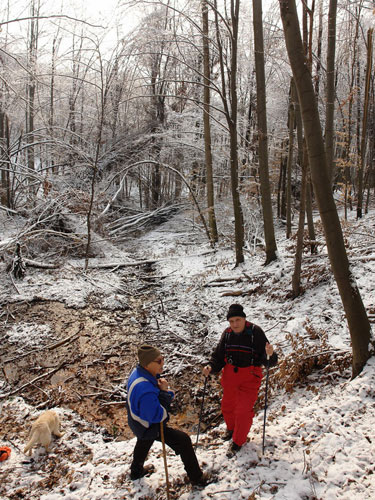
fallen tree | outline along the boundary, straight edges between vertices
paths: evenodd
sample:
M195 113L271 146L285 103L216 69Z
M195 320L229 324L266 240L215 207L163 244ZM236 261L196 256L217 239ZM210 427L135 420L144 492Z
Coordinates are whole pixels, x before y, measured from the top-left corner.
M106 225L106 227L111 237L115 236L118 237L136 231L161 224L169 219L184 207L179 203L178 205L171 205L160 207L153 211L138 213L133 215L120 217Z

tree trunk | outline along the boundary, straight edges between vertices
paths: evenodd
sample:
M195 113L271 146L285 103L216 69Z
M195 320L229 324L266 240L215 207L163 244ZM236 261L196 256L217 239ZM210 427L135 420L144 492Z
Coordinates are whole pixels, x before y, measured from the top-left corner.
M355 32L353 44L353 57L350 72L350 79L348 97L348 103L347 122L345 138L345 150L344 154L345 162L345 174L344 172L345 180L345 218L347 221L348 213L348 205L350 210L352 209L352 194L351 157L352 127L353 116L354 92L357 60L359 56L359 42L360 20L360 13L362 6L362 0L361 0L360 5L356 7L357 15L355 21Z
M55 114L55 84L56 62L56 56L58 44L58 33L54 36L52 44L51 65L50 93L50 105L48 122L49 128L49 134L52 140L54 136ZM49 148L50 154L49 153L50 158L49 161L52 168L55 162L54 157L54 150L53 145ZM53 171L55 174L57 169L53 168Z
M11 209L10 182L10 169L11 165L9 152L10 151L9 123L7 114L0 109L0 166L4 169L0 171L1 179L1 204Z
M315 92L316 96L319 96L320 86L320 82L321 60L322 44L323 22L323 5L322 0L320 0L319 11L319 19L318 38L317 45L318 47L317 52L316 65L315 88Z
M311 75L306 64L296 8L295 0L279 0L280 10L288 55L295 81L301 108L313 184L325 234L329 258L345 311L351 337L353 354L352 371L353 377L357 376L362 370L369 356L370 324L355 280L350 270L348 258L346 253L342 231L329 180L327 164L319 115Z
M277 212L278 218L285 219L285 221L287 217L286 210L286 186L287 164L287 160L288 160L287 156L284 152L285 145L284 140L281 145L280 163L280 167L278 189L277 208L278 208Z
M225 72L226 64L224 60L224 54L220 32L220 25L217 4L217 0L214 0L215 25L221 78L223 107L229 130L230 146L230 166L231 188L233 205L235 232L235 240L236 266L245 261L244 260L243 248L244 244L244 229L242 208L240 198L238 178L238 148L237 131L238 109L237 86L237 59L239 15L239 8L240 0L231 0L231 33L230 31L231 43L230 66L228 70L229 76L229 87L227 96Z
M325 133L325 145L328 169L328 173L330 178L331 184L334 176L334 167L333 163L334 159L334 110L335 88L335 62L336 40L336 26L337 0L330 0L329 6L328 29L327 56L326 96L326 110Z
M5 174L6 202L7 207L12 208L14 207L14 192L11 188L11 174L10 170L11 168L10 153L11 149L10 138L10 133L9 120L8 115L5 115L4 130L5 143L8 161L9 161L8 166L8 170Z
M232 37L232 49L230 67L230 95L231 109L230 132L231 174L231 179L232 195L234 207L235 228L236 250L236 266L244 261L243 249L244 243L244 225L242 208L240 198L238 179L238 146L237 131L238 109L237 86L238 29L239 27L239 10L240 0L231 0Z
M367 50L367 57L366 78L364 102L364 106L362 128L362 132L360 152L360 166L358 174L358 195L357 214L357 218L362 218L363 193L363 174L365 165L366 153L366 142L367 132L368 114L369 98L370 88L370 84L372 69L372 37L373 29L368 29Z
M208 37L209 33L208 24L208 8L206 0L202 0L202 16L203 38L203 62L204 80L203 103L203 114L204 136L205 152L206 174L207 194L208 218L211 238L213 242L218 242L218 236L215 212L214 199L213 168L211 144L210 110L210 58Z
M316 239L312 211L312 198L308 159L306 151L306 142L302 139L303 135L301 113L297 96L295 99L296 113L298 116L298 126L300 133L299 145L302 171L305 176L304 181L304 211L306 215L308 224L309 236L310 241L315 242ZM308 7L308 2L303 3L303 40L305 55L308 60L309 70L312 72L313 63L312 58L312 49L313 27L315 7L315 0L312 0L311 8ZM319 80L319 59L321 51L322 23L322 4L320 4L319 26L318 45L318 59L315 93L318 100L319 88L317 84ZM311 245L311 252L313 255L316 251L316 246L313 242ZM302 186L301 188L301 197L302 195ZM302 252L301 259L302 261Z
M288 157L287 165L286 186L286 236L288 239L291 238L292 232L291 207L291 177L294 154L294 138L295 116L295 104L293 96L294 92L293 91L294 84L292 77L290 88L290 98L289 105L288 122L289 134Z
M38 0L31 0L30 7L30 15L32 19L30 19L28 45L28 78L26 92L27 99L26 110L26 129L27 135L26 137L28 145L27 152L27 162L29 170L35 170L34 126L35 104L36 78L36 64L38 41L38 18L40 5Z
M308 172L306 184L306 215L308 227L309 234L309 238L311 242L310 247L311 254L317 254L316 236L313 217L312 206L312 191L313 193L309 172Z
M371 120L369 130L370 145L369 148L369 156L367 176L367 192L365 212L367 215L369 206L371 185L373 181L373 165L375 158L375 137L374 133L375 127L375 116L374 93L374 83L372 80L371 103Z
M302 177L301 182L300 203L299 218L296 247L294 272L292 278L292 282L293 296L298 297L301 293L301 285L300 280L302 264L303 248L304 234L305 218L305 214L307 183L308 161L306 147L304 147L304 151L302 165Z
M277 259L277 248L274 230L271 194L269 178L268 157L267 117L266 110L266 89L264 59L264 48L262 18L262 4L261 0L253 0L253 17L254 39L255 62L256 72L257 94L258 140L259 138L259 171L262 207L263 213L265 243L266 249L266 265Z

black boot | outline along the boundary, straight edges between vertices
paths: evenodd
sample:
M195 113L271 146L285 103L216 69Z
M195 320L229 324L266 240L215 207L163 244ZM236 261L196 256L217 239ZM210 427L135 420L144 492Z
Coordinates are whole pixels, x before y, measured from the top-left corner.
M212 478L211 474L208 472L203 472L201 476L198 480L195 481L191 480L191 484L196 487L204 487L211 482Z
M236 444L237 443L233 442L232 443L228 450L226 454L228 458L230 458L234 456L241 448L241 446Z
M131 471L130 476L131 480L137 480L145 476L150 476L155 470L155 469L154 465L150 464L151 465L144 466L142 470L140 471Z
M233 434L233 430L227 430L225 434L224 434L222 439L224 440L222 441L228 441L232 439Z

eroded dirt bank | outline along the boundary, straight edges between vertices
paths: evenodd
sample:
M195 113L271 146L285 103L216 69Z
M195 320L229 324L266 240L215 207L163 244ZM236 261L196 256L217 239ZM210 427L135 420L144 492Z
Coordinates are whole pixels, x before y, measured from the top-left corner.
M80 309L68 307L62 303L42 300L7 305L6 320L0 326L1 345L0 350L0 361L4 377L9 385L8 397L21 396L36 409L45 409L57 406L73 409L87 421L105 428L109 439L130 439L132 435L126 423L126 410L123 402L125 398L124 383L136 360L136 346L141 342L156 342L155 333L148 331L149 319L142 297L129 299L128 307L117 310L105 310L93 305ZM195 430L198 419L202 381L196 366L189 370L184 370L169 379L177 394L172 423L190 432ZM28 345L26 337L18 343L8 334L10 328L16 329L25 324L31 326L42 325L48 329L48 334L40 336L37 345ZM218 388L218 381L212 380L215 389L205 402L205 421L215 423L220 418L219 405L214 403ZM12 433L21 431L13 428L12 422L7 422L6 414L2 420L2 434L12 438ZM28 425L20 432L26 436ZM30 335L30 329L25 329L23 335Z

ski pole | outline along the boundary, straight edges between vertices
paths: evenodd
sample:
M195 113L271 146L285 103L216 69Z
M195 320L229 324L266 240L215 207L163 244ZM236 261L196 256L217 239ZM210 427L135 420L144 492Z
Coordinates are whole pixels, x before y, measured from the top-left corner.
M265 444L265 434L266 418L267 402L268 390L269 370L269 360L270 356L268 354L267 356L267 363L266 378L265 397L264 413L263 432L262 450L262 454L264 454Z
M166 455L165 441L163 421L161 421L160 424L160 429L162 446L163 454L164 466L166 479L167 499L168 500L170 500L169 479L167 462Z
M198 426L196 443L195 446L196 449L198 445L198 444L200 429L201 422L204 404L204 400L206 391L208 376L206 376L204 386L202 399L200 411Z

